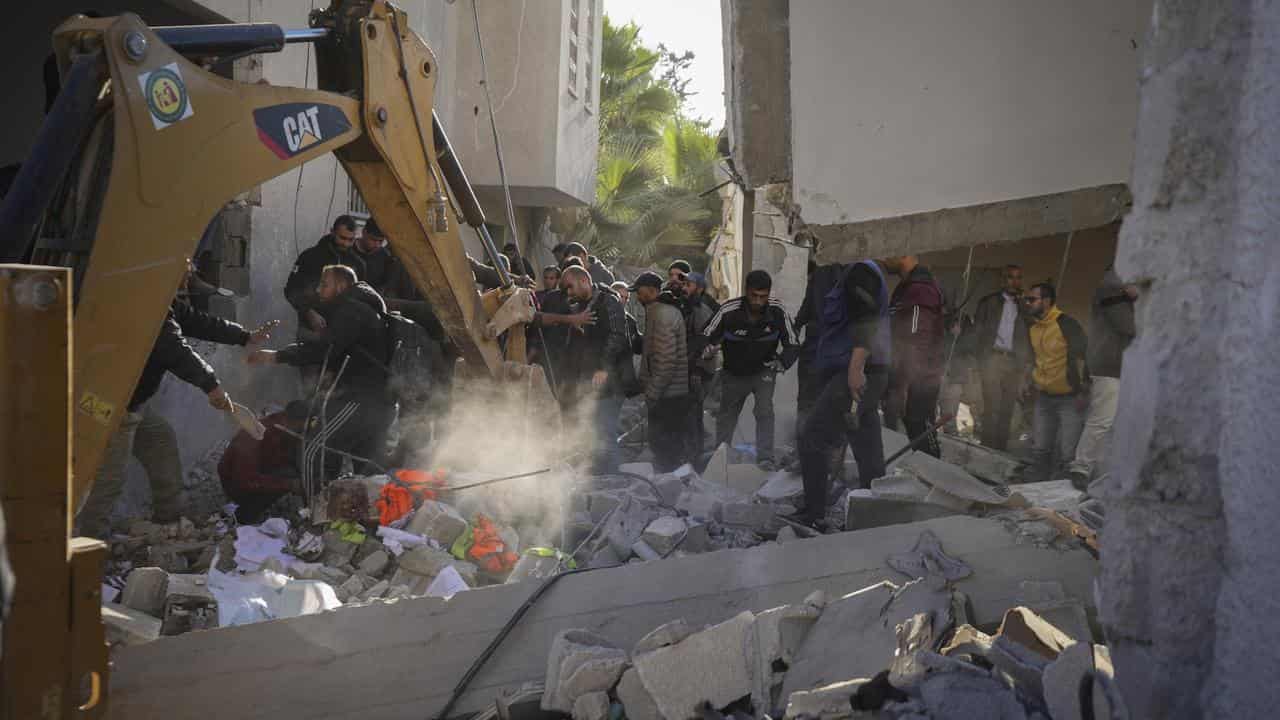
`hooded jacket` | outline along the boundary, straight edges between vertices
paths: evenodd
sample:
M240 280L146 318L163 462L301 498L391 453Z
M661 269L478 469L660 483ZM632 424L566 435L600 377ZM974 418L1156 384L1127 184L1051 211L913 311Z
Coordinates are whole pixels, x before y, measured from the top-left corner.
M1123 353L1135 336L1134 302L1124 291L1124 286L1114 269L1109 269L1104 277L1102 284L1095 292L1091 313L1091 334L1088 351L1088 364L1091 375L1113 378L1119 378L1122 370Z
M687 396L689 391L689 375L686 331L678 300L665 290L658 299L645 307L645 330L642 343L643 350L640 377L646 399L651 404L663 399Z
M1066 315L1055 305L1030 327L1029 336L1035 359L1033 374L1034 383L1041 392L1056 396L1077 394L1085 390L1089 376L1086 362L1087 339L1083 330L1077 321Z
M916 266L895 288L890 299L893 370L895 381L909 386L919 383L935 385L941 381L945 363L943 347L944 331L944 296L932 274L923 266Z
M315 340L299 341L281 350L278 355L279 362L293 366L322 365L327 357L329 370L335 372L346 358L347 365L339 381L339 387L352 392L386 394L389 379L388 368L390 345L385 317L387 310L382 297L366 283L360 281L329 302L322 303L314 308L326 319L327 327Z
M302 252L297 259L291 271L284 290L285 298L296 310L300 320L307 310L314 309L321 302L316 290L324 267L330 265L344 265L352 268L360 279L364 281L367 271L365 262L354 249L342 249L337 246L333 234L326 234L312 247Z
M229 345L246 345L251 334L238 324L195 309L182 297L172 303L127 408L134 412L157 392L166 372L171 372L180 379L207 393L218 387L219 382L213 369L186 341L186 337Z

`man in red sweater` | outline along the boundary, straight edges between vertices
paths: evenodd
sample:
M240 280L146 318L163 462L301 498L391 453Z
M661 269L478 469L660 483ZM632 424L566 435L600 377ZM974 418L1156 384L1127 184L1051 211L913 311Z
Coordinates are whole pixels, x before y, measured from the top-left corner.
M238 506L236 511L238 523L249 524L260 522L263 514L276 500L292 491L299 482L297 463L299 453L298 440L276 426L283 426L300 433L306 412L305 406L295 405L294 419L288 410L263 417L261 421L266 429L263 440L256 440L243 429L236 434L219 462L218 472L225 495Z
M885 426L897 431L901 422L908 437L914 438L930 430L935 422L937 405L945 363L944 348L944 297L940 287L926 267L920 265L917 256L904 256L887 265L900 279L890 299L891 331L893 350L889 385L883 404ZM931 433L920 449L940 458L940 447L936 433Z

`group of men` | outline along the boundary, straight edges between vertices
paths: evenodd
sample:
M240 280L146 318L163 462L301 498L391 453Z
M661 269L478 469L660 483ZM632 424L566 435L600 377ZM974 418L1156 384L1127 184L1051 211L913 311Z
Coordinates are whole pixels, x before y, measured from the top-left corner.
M666 279L650 270L627 285L577 242L554 247L557 263L543 269L528 337L532 361L543 365L568 427L575 429L594 474L618 470L621 407L628 397L643 397L654 467L663 472L705 459L704 405L714 381L719 397L713 447L732 442L746 398L753 397L756 461L764 470L776 469L774 391L778 375L799 362L797 449L806 498L803 520L818 527L824 519L831 480L847 446L852 450L862 485L886 473L880 424L902 428L928 452L938 455L936 414L947 365L945 337L959 327L936 280L914 255L811 268L805 297L795 322L772 293L772 277L761 269L746 274L743 295L719 305L707 292L706 278L683 259L670 264ZM319 242L298 257L283 292L299 317L297 340L280 350L263 349L274 322L254 332L195 309L183 293L175 301L77 522L82 533L105 538L130 454L142 462L152 487L155 520L174 520L181 509L181 470L172 426L145 407L167 371L202 389L215 409L236 410L213 371L185 338L247 346L249 366L290 365L302 370L303 398L272 419L264 444L233 443L220 467L228 496L246 507L246 520L266 509L272 499L304 483L337 476L344 458L364 473L378 468L390 426L423 408L406 408L392 388L392 312L418 323L439 347L435 363L442 370L431 396L447 398L451 355L447 336L372 219L361 228L345 214ZM1021 267L1004 269L1004 288L979 301L971 333L984 390L981 436L985 445L1005 449L1015 402L1034 400L1034 480L1047 476L1056 458L1083 486L1105 456L1123 349L1133 335L1134 288L1121 286L1111 270L1094 303L1095 342L1089 344L1079 323L1058 310L1053 286L1042 282L1023 294ZM532 265L509 244L497 261L526 287L535 283ZM476 283L484 289L500 284L499 268L470 260ZM632 295L645 310L642 324L626 309ZM189 272L188 289L203 285Z

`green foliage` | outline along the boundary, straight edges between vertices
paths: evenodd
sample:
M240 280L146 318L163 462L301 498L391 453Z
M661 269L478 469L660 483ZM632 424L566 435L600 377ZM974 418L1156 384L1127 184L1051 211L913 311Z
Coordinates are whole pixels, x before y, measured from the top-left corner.
M639 28L633 24L615 26L606 15L603 30L599 113L600 133L595 201L580 213L571 237L607 259L642 266L673 255L700 258L719 221L720 200L717 194L699 195L718 184L716 138L706 122L690 119L684 114L688 69L692 53L677 54L661 46L656 50L643 46L638 39Z

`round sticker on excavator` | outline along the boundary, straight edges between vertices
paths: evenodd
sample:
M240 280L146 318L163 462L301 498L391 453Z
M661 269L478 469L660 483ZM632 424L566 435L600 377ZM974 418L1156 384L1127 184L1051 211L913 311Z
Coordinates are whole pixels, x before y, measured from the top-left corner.
M194 114L185 84L181 76L181 72L176 61L150 72L139 74L139 82L143 91L144 100L156 129L161 129L192 116Z

